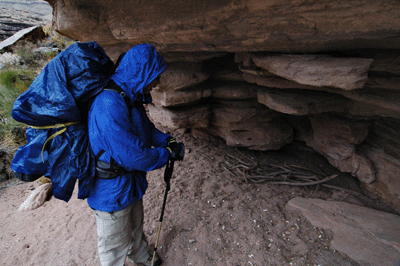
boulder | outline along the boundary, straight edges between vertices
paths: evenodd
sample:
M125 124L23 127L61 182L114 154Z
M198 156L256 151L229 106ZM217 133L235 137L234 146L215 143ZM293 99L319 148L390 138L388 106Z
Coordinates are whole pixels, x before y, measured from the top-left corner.
M351 119L325 114L318 115L309 115L312 130L306 141L307 145L311 147L326 157L332 165L344 172L350 173L357 177L361 182L370 183L375 180L375 171L370 159L356 151L356 147L366 139L368 132L369 124L362 121L356 121Z
M334 159L328 156L326 156L328 160L331 164L342 172L346 172L358 178L362 182L368 184L372 182L376 179L376 172L373 166L373 162L367 157L365 155L359 154L358 155L356 151L348 157L343 159Z
M22 203L18 209L20 211L27 211L36 209L44 204L47 199L51 196L53 192L52 185L51 183L46 183L41 185L31 192L31 193L27 199Z
M399 177L400 159L400 122L393 119L379 119L378 121L374 121L372 125L370 126L368 135L364 142L358 146L359 150L370 158L373 163L376 174L376 180L369 184L363 184L365 188L378 198L394 207L396 210L400 212L400 181Z
M20 30L18 31L13 35L0 42L0 52L1 50L8 51L13 49L11 47L21 41L35 41L46 38L45 37L45 33L43 32L43 28L40 26L31 26L33 27L28 27Z
M297 197L289 201L285 207L285 209L291 212L299 212L316 227L331 231L334 235L330 245L331 249L344 253L360 265L371 265L390 266L399 265L400 259L400 220L400 216L344 202L328 201L317 199L306 199Z

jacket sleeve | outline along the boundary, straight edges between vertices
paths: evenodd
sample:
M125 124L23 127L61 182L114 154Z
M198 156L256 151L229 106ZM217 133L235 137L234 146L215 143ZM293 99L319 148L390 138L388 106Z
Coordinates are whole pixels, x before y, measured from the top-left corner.
M109 162L111 157L119 164L129 171L137 170L146 172L163 167L167 163L169 156L168 150L162 147L149 148L141 134L145 134L147 132L140 132L143 125L136 125L132 124L129 111L123 98L116 93L110 91L106 91L97 96L92 105L89 116L89 135L93 153L98 154L101 150L105 151L100 160ZM151 130L154 126L153 124L150 128Z
M152 122L150 122L151 131L152 141L152 146L157 147L161 147L165 148L169 139L173 137L163 132L162 132L156 128Z

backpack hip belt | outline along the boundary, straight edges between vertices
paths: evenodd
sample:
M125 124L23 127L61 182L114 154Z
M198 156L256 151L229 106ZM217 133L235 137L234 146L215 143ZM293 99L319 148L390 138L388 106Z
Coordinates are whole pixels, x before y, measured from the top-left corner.
M128 172L124 168L117 165L108 163L103 161L96 161L95 176L95 177L103 179L113 179L119 176Z

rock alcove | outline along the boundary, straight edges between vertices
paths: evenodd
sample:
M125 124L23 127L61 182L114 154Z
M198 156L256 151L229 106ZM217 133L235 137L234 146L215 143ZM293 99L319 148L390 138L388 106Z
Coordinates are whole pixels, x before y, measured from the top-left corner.
M244 147L255 150L277 150L294 141L301 141L327 158L330 163L343 172L350 173L359 180L365 188L399 211L400 207L400 85L400 3L394 0L378 1L287 1L235 0L213 1L207 0L174 1L160 0L150 1L48 1L53 8L53 25L59 33L80 41L95 41L102 45L112 59L136 44L144 42L154 44L168 62L169 68L163 75L159 89L153 92L154 105L149 106L149 113L154 120L169 127L191 129L193 134L211 134L224 138L228 145Z

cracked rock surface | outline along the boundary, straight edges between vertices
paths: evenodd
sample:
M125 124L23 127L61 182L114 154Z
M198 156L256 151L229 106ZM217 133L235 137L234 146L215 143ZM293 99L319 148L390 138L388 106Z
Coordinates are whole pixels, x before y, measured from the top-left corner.
M41 25L51 21L52 15L52 8L47 2L39 0L36 1L21 0L17 1L0 1L0 41L7 39L20 30L23 29L38 25Z

